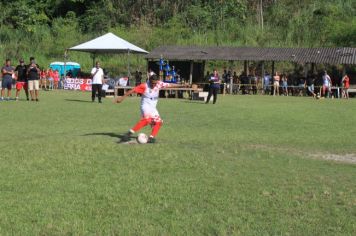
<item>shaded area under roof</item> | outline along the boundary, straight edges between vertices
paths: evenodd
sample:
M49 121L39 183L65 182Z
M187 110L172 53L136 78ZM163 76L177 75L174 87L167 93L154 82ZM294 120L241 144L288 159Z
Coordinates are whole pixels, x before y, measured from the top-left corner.
M161 46L156 48L144 57L150 60L154 60L159 59L162 55L165 60L191 60L195 61L200 60L211 60L246 61L287 61L301 63L335 64L356 64L356 48L275 48L265 48L243 47L227 47L223 46L219 47L184 46Z

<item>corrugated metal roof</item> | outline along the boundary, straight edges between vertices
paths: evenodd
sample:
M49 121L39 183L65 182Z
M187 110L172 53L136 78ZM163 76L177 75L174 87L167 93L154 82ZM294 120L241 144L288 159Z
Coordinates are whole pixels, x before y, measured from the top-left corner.
M223 60L242 61L246 60L253 61L289 61L303 63L336 64L356 64L356 48L264 48L242 47L211 47L189 46L161 46L151 51L146 57L146 59L158 59L162 56L168 60Z

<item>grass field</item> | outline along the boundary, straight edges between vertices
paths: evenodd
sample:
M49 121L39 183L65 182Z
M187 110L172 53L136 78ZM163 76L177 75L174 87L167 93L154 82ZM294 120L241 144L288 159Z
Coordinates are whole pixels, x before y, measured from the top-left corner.
M344 100L317 100L301 97L241 96L220 96L216 105L181 99L161 99L158 106L165 123L159 134L157 144L137 145L118 144L119 135L127 131L139 118L139 97L128 98L121 104L112 104L110 99L105 99L103 104L90 103L90 93L55 91L40 93L40 102L14 101L0 103L0 235L216 235L356 235L356 99ZM148 127L144 132L149 133Z

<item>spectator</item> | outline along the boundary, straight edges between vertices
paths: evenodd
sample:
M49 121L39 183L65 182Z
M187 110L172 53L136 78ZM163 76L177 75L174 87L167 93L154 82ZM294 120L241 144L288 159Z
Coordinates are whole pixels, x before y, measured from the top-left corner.
M245 72L242 72L241 76L240 77L241 86L242 94L249 94L249 79Z
M66 74L67 79L68 78L72 78L73 76L72 70L70 69Z
M283 73L282 76L281 80L282 82L282 92L284 96L288 96L288 79L285 73Z
M54 89L58 89L59 87L59 82L60 78L59 71L57 70L55 70L53 74L54 88Z
M16 92L16 100L20 99L19 98L19 94L22 88L24 89L26 96L27 102L29 99L28 86L27 71L27 67L24 62L24 59L20 59L19 62L20 63L15 69L15 70L17 73Z
M297 95L302 96L303 96L304 90L306 87L306 79L302 76L300 74L299 79L299 94Z
M231 83L232 79L231 72L232 71L228 70L225 76L224 83L225 83L226 93L230 93L231 91Z
M275 96L277 94L279 97L279 87L280 77L278 72L276 71L274 76L273 77L273 96Z
M328 75L326 70L325 70L323 75L322 78L323 82L322 91L322 97L323 95L326 99L327 96L330 97L332 82L331 84L331 79L329 75Z
M256 76L255 77L255 73L254 71L249 75L249 79L251 86L252 92L255 96L257 93L257 81L258 83L257 79L258 80Z
M30 92L31 97L31 101L35 101L35 99L38 103L39 99L39 76L41 71L40 70L33 57L27 69L28 81L28 88Z
M53 90L54 86L54 73L52 69L53 68L49 68L47 71L46 76L48 80L49 84L49 89Z
M217 100L217 94L219 90L220 86L220 79L217 70L215 69L212 77L211 77L209 81L210 85L209 86L209 91L206 103L207 105L209 102L212 95L213 97L213 104L215 104Z
M1 96L0 100L10 100L11 98L12 81L12 77L14 73L14 69L11 65L11 61L10 59L6 59L5 64L2 68L1 70L3 78L2 83ZM4 98L5 94L5 89L7 89L7 98Z
M263 79L263 91L266 96L266 94L268 95L270 94L270 90L271 86L270 87L271 79L271 75L266 71L264 76Z
M344 98L349 99L349 94L348 90L350 86L350 80L347 74L345 72L345 74L342 79L343 89L342 88L342 93Z
M97 60L96 65L91 71L92 81L92 102L94 102L95 101L96 93L98 93L98 102L101 103L102 103L101 99L102 93L102 86L104 82L104 73L102 68L100 68L100 64Z
M47 79L46 72L43 68L43 70L40 70L40 88L46 90L47 88Z
M308 92L314 97L316 97L316 95L314 91L315 73L314 75L312 72L309 72L306 79L306 84Z
M235 70L233 73L232 80L233 78L233 93L236 94L240 91L239 90L240 82L237 74Z

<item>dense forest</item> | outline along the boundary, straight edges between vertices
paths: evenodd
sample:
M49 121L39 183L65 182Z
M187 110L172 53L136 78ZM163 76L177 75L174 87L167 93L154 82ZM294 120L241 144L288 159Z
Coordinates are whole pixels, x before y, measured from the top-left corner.
M112 32L125 39L149 51L160 45L221 45L244 46L277 47L356 47L356 0L182 0L178 1L156 0L14 0L0 2L2 13L0 17L0 53L4 59L9 57L15 61L22 56L27 60L31 56L35 56L41 65L48 65L51 61L64 59L64 50L68 48L108 32ZM87 53L70 52L68 60L74 60L80 62L87 70L91 65L91 58ZM125 68L126 64L124 56L113 56L103 55L100 59L105 60L108 66ZM140 66L144 62L141 56L131 62L136 66Z

